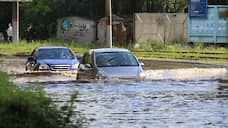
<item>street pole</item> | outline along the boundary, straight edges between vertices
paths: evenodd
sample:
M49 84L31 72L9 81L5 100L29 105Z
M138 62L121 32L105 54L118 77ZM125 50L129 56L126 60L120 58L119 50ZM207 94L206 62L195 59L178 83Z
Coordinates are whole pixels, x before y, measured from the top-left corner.
M18 0L12 3L12 19L13 33L13 42L17 42L18 44L19 40L19 0Z
M112 13L111 0L106 0L106 41L107 47L112 48Z
M17 40L16 38L18 44L19 42L19 0L17 0Z

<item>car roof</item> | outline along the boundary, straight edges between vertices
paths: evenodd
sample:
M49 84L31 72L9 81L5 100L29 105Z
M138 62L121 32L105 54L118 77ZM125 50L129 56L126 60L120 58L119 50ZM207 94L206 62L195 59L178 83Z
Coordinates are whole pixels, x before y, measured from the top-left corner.
M58 48L65 49L70 49L68 47L58 46L49 46L45 47L37 47L36 50L45 49L60 49Z
M94 53L105 52L131 52L129 50L121 48L102 48L98 49L92 49L88 51L89 53L96 52Z
M44 49L57 48L66 48L68 47L58 46L49 46L45 47L39 47L36 49Z

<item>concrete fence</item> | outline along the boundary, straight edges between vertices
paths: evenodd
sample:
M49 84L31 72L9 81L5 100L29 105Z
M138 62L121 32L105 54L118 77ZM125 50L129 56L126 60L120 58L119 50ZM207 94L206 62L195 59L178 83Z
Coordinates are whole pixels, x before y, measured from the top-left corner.
M96 41L96 22L93 20L88 19L79 17L67 17L59 19L58 18L57 25L57 39L69 40L73 40L77 42L84 43L91 43Z
M188 17L187 13L136 13L134 16L134 36L133 34L135 44L142 43L150 43L163 42L164 44L168 43L179 42L185 40L187 40L188 28Z
M168 43L179 42L187 39L188 35L188 15L185 13L137 13L132 17L120 17L113 15L113 41L122 44L126 44L133 41L135 44L142 43L154 43L161 42L165 44ZM78 17L66 17L64 18L58 19L57 38L65 40L73 40L77 42L84 43L91 43L96 42L105 43L106 21L104 17L99 20L94 20Z

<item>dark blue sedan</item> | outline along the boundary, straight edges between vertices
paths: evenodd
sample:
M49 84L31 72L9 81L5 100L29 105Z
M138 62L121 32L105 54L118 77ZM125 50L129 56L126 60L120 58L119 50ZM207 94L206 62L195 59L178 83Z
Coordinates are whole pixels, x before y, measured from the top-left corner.
M29 56L27 61L26 64L26 71L76 71L78 68L79 62L75 55L74 54L69 48L65 47L38 47L32 52L31 56Z

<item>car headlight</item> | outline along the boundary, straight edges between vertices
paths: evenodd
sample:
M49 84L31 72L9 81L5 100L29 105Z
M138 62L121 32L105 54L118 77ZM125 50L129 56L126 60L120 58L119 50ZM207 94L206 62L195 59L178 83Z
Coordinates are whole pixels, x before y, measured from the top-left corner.
M49 69L51 68L47 65L41 64L40 66L39 64L39 69Z
M80 64L74 64L73 66L72 64L72 69L77 69L79 65Z
M147 75L143 72L140 72L139 75L140 78L145 78L146 76Z
M96 78L99 80L108 79L108 77L107 74L106 76L104 72L100 71L98 71L96 75Z

